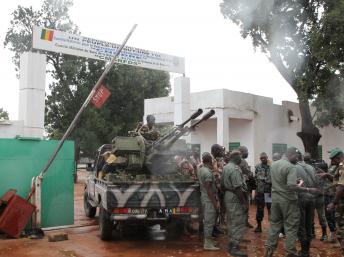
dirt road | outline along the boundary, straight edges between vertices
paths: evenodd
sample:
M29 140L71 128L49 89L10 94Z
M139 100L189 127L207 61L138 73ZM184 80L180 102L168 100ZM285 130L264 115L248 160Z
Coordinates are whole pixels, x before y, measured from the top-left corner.
M212 257L223 256L231 256L226 253L227 243L226 235L219 239L221 250L220 252L205 252L202 248L202 243L198 235L183 235L179 238L174 240L166 240L160 231L153 229L144 234L134 232L134 234L127 235L119 241L114 240L107 242L101 241L96 219L90 219L86 218L83 212L83 204L82 200L83 188L83 180L85 173L80 173L79 181L75 186L75 228L65 229L68 234L70 240L58 242L48 242L47 237L41 240L21 239L14 239L0 240L0 256L9 257L103 257L109 256L124 257L154 256L171 257L188 256L186 257L199 256L201 257L206 256ZM255 234L251 229L246 237L252 241L247 244L248 257L263 257L264 244L267 234L267 230L268 224L266 219L263 224L264 230L263 234ZM338 245L320 242L319 239L312 240L311 252L313 257L340 257ZM255 206L251 206L250 215L251 223L255 225ZM279 249L275 256L283 257L283 240L280 240ZM320 238L320 229L318 225L316 227L317 237ZM51 231L45 233L48 234L53 232Z

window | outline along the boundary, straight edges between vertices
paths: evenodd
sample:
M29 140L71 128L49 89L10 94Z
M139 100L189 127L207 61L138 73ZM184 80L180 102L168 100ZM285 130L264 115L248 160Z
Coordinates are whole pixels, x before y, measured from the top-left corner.
M272 143L272 154L277 153L281 154L282 155L286 152L287 148L287 144L278 143L274 143L273 145Z
M323 158L323 156L322 145L318 145L319 161L320 160L324 159Z
M240 142L230 142L229 145L228 149L230 150L228 151L232 151L238 149L240 146Z

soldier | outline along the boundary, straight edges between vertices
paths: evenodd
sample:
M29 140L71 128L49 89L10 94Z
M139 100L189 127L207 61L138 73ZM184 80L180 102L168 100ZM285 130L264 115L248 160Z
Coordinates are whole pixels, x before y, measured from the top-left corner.
M155 124L155 117L152 115L147 115L146 119L147 123L144 125L141 124L143 123L139 123L135 131L140 133L145 139L151 141L155 141L160 137L160 133L154 128Z
M246 216L249 208L247 198L247 187L244 178L243 174L239 166L241 159L241 155L239 151L233 151L229 157L229 162L224 168L221 179L221 184L225 193L225 202L227 213L227 220L229 241L229 245L228 250L231 256L241 256L245 257L247 255L241 251L239 245L243 238L247 229L246 226Z
M215 242L213 241L212 236L213 229L215 225L215 220L220 207L219 201L217 200L216 193L217 192L216 187L215 179L211 171L213 163L213 159L210 153L205 152L202 156L203 165L199 169L197 172L197 176L199 180L200 185L201 197L201 201L203 209L204 218L203 221L204 243L204 250L219 250L219 248L215 246Z
M326 231L327 225L325 214L324 195L325 194L320 194L322 195L317 195L314 200L314 207L318 217L322 230L322 235L320 240L323 241L327 240L327 235ZM315 166L317 168L314 168L311 164L312 162L310 153L306 152L304 155L304 162L309 166L311 166L308 168L313 168L314 173L316 174L316 178L315 176L317 187L323 192L324 190L324 180L320 178L317 174L322 172L323 169L320 169ZM315 235L314 222L313 220L312 229L312 238L315 238ZM314 163L313 165L317 165L320 163L318 161L317 164ZM326 162L324 164L327 166Z
M225 153L224 147L219 145L220 144L213 144L211 147L211 153L213 157L213 174L215 178L217 190L217 196L220 202L220 212L216 220L217 221L213 231L213 236L216 237L220 234L224 234L224 233L220 228L221 223L224 224L225 207L224 204L223 200L224 196L222 190L221 192L221 187L220 178L223 170L224 162L223 158Z
M278 236L283 226L286 234L285 247L286 255L288 257L297 257L295 245L297 238L298 226L299 228L300 211L298 205L298 199L297 192L310 192L316 189L302 187L301 183L297 185L297 174L295 166L298 160L299 150L294 147L289 147L286 152L285 157L273 163L270 170L272 187L272 202L270 220L269 235L264 247L266 247L264 257L272 257L278 243Z
M260 157L261 163L257 164L255 167L256 192L256 196L255 198L257 206L256 217L257 222L257 226L254 232L258 233L262 233L262 228L261 224L264 217L264 210L266 204L268 211L268 212L270 216L271 203L269 202L265 203L265 194L271 194L271 184L268 182L270 174L270 167L268 164L268 158L267 154L264 152L259 155L261 156Z
M247 162L246 160L248 156L248 151L247 147L244 146L240 146L238 150L240 151L242 159L240 165L241 170L244 176L245 182L248 188L247 192L246 193L247 200L249 203L250 196L252 192L255 188L255 182L250 167ZM249 222L249 213L247 209L247 216L246 214L247 219L246 222L246 226L249 228L253 228L253 227Z
M299 227L298 236L301 246L301 250L300 257L309 257L309 253L310 245L312 238L312 232L314 217L315 202L315 198L314 194L318 194L321 195L322 193L320 189L316 189L317 185L314 168L302 161L302 157L301 152L298 156L298 162L296 165L297 177L299 181L302 181L303 187L310 188L305 192L299 192L298 194L300 213L300 222Z
M274 162L280 160L281 158L281 154L276 152L277 153L273 153L272 159Z
M336 235L341 247L342 255L344 257L344 206L343 202L344 198L344 154L342 150L337 148L331 150L330 155L331 163L337 167L335 173L334 182L338 176L338 181L336 185L335 199L327 206L328 211L333 210L336 206L336 211L335 215L336 215L337 230Z

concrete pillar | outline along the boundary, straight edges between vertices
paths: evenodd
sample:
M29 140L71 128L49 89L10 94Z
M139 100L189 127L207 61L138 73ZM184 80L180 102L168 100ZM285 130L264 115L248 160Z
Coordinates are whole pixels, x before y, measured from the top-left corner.
M174 125L178 125L180 124L188 118L189 118L190 114L190 79L186 77L178 77L174 79Z
M228 149L229 139L229 116L226 110L222 109L216 109L217 125L217 143L223 146L227 149Z
M45 99L45 88L46 66L46 55L37 53L27 52L21 55L20 60L20 76L19 99L19 120L24 120L23 137L28 137L43 138L44 128Z

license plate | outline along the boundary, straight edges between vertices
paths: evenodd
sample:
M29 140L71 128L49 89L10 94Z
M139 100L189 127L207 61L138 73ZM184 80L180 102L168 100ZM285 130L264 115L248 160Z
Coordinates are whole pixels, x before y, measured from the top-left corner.
M147 209L139 208L128 208L128 214L133 214L133 215L137 214L135 215L140 214L145 214L147 213Z

